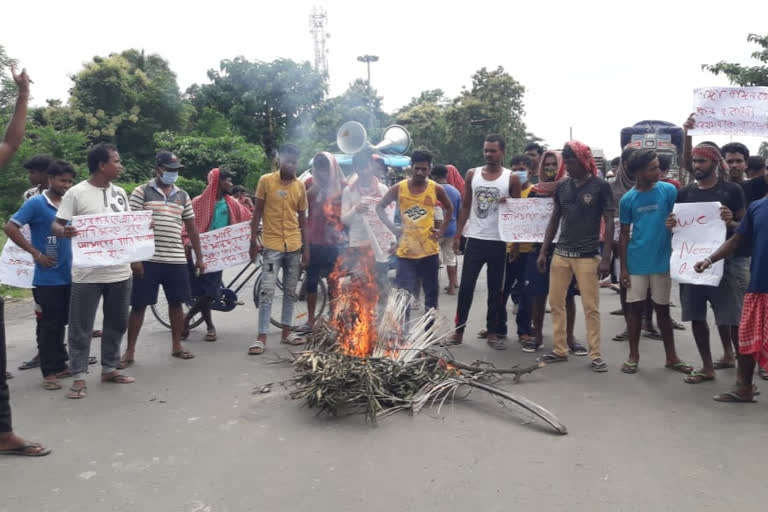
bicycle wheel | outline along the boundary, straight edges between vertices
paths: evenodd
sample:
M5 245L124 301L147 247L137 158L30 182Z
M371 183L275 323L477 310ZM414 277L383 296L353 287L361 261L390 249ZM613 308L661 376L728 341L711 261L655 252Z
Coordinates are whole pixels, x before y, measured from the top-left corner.
M272 310L270 319L270 323L276 327L281 328L288 327L295 329L305 324L308 320L308 315L305 282L306 272L302 270L298 280L295 293L297 296L297 300L294 304L294 310L292 322L286 326L281 322L282 304L284 289L282 278L282 268L278 273L275 292L272 302ZM319 317L324 313L328 300L328 293L325 280L321 280L318 284L318 288L315 317ZM262 274L259 274L255 281L253 289L253 300L257 309L259 306L259 297L262 280Z
M160 324L169 329L172 327L168 316L168 303L163 290L161 286L158 295L158 299L156 304L150 306L152 312L154 316ZM197 313L192 319L188 328L193 329L200 325L204 320L201 314ZM194 302L182 304L183 312L185 317Z

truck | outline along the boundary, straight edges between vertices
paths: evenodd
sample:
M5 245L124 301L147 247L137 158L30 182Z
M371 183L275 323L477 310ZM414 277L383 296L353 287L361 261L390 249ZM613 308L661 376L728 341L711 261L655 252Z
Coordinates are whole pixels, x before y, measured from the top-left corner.
M681 158L683 149L684 133L682 128L669 122L657 120L643 120L630 127L626 127L621 130L621 150L628 146L640 148L648 148L656 150L660 154L665 154L671 156L672 164L668 177L678 181L685 186L689 181L688 173L681 171Z

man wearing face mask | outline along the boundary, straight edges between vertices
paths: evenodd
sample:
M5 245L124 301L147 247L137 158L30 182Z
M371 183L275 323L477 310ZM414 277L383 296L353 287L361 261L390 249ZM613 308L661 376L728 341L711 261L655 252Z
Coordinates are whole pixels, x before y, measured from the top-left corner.
M524 345L535 339L531 323L531 301L529 296L523 292L524 276L528 258L533 250L533 244L529 243L514 244L510 243L507 250L507 260L503 292L503 299L504 309L502 313L501 331L499 334L504 338L507 334L507 315L506 306L510 297L515 292L518 298L517 321L517 331L520 343ZM513 174L518 177L521 184L520 198L527 198L532 189L529 176L534 163L528 155L515 155L510 161L510 168Z
M182 305L190 300L191 294L186 255L182 238L182 225L185 229L195 255L196 267L201 274L204 269L203 258L191 200L187 192L174 185L183 167L174 154L168 151L159 151L156 156L156 177L149 182L136 188L131 195L129 203L132 210L151 210L155 240L155 253L149 261L132 264L133 278L127 347L121 361L121 368L133 363L138 336L143 323L146 307L157 303L159 288L162 284L168 304L172 341L172 356L185 360L194 358L194 354L184 349L181 343L184 315Z

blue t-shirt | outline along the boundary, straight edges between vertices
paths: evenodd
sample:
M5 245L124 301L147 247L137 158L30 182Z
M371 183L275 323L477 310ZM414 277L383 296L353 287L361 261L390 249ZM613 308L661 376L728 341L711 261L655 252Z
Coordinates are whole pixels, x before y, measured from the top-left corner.
M447 183L440 185L445 191L453 206L453 210L452 217L444 234L445 239L454 237L456 233L457 217L461 202L461 195L455 187Z
M747 293L768 293L768 199L761 199L750 204L745 215L736 231L752 249L751 270L751 275Z
M48 286L67 285L71 284L71 265L72 261L71 242L68 238L58 238L52 235L51 226L55 219L58 208L52 204L45 192L26 201L20 209L11 219L17 226L22 227L28 224L30 228L32 245L43 254L56 260L56 264L48 269L36 263L33 281L33 286Z
M625 193L620 202L620 224L625 225L632 225L632 232L630 242L628 246L627 265L629 273L633 275L668 274L670 269L671 245L671 234L665 225L665 220L673 209L677 195L677 191L673 184L659 182L649 191L641 192L634 188Z

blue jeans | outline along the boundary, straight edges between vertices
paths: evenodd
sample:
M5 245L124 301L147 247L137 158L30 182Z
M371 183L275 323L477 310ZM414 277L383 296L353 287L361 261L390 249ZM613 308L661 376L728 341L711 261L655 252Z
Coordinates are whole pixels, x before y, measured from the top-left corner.
M283 296L281 323L288 326L293 325L293 312L296 299L297 285L301 267L301 251L285 252L264 248L263 254L262 277L259 298L259 308L258 335L267 334L269 329L272 306L278 271L282 268L283 272L282 276Z

